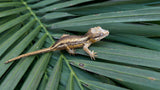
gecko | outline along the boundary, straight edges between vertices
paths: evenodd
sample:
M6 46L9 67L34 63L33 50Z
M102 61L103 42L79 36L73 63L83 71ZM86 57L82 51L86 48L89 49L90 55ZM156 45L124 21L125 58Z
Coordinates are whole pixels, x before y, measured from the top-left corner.
M36 51L31 52L24 54L21 55L17 57L11 59L5 62L6 63L8 63L24 57L35 55L37 54L49 52L59 50L65 50L69 53L73 55L75 54L75 50L73 49L83 47L83 49L88 55L89 53L90 58L94 60L96 59L94 58L98 55L96 55L97 53L93 51L95 50L90 51L92 50L89 50L89 46L94 43L101 40L102 39L109 35L109 31L101 28L102 27L98 26L90 29L89 29L87 33L82 36L70 35L66 34L62 35L60 39L51 46L48 48L43 49Z

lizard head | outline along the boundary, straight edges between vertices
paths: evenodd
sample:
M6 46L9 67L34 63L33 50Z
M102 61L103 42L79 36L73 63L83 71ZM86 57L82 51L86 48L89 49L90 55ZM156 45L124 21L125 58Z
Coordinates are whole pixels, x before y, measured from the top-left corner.
M109 35L109 31L107 30L102 29L99 25L98 27L91 28L87 33L88 37L93 41L91 42L95 42L99 41Z

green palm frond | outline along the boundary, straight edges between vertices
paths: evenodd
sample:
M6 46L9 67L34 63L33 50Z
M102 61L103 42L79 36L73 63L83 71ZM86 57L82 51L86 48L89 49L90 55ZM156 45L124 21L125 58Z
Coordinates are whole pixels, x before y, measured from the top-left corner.
M118 1L112 0L72 0L7 0L1 0L0 3L0 70L0 87L2 90L25 89L33 90L37 89L42 90L91 90L118 90L135 89L156 90L160 89L160 74L159 70L160 66L160 43L159 38L160 34L159 25L160 18L159 5L160 2L156 0L122 0ZM90 60L89 56L81 49L77 49L76 51L78 55L72 56L64 51L56 51L28 57L6 64L4 62L21 54L38 50L42 48L46 48L54 44L56 40L63 34L70 34L81 35L88 31L89 28L96 27L94 26L99 26L110 31L110 35L103 40L94 44L90 48L98 53L98 56L95 61Z

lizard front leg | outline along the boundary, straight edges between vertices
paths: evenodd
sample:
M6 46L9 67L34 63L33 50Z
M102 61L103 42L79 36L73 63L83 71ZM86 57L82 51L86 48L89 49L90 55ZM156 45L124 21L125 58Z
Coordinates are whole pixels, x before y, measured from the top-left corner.
M75 54L75 50L74 49L70 49L66 43L65 45L67 52L73 55Z
M87 53L89 54L91 59L95 60L95 56L97 56L96 53L97 52L91 51L87 48L91 45L90 41L89 43L85 43L83 47L83 50Z

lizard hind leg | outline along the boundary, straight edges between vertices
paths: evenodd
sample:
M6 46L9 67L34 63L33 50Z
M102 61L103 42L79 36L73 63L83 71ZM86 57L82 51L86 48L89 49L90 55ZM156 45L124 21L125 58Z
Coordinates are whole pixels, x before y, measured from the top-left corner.
M66 51L72 55L75 55L75 50L74 49L70 49Z
M67 52L71 54L71 55L75 55L75 50L74 49L70 49L68 45L66 43L65 45Z

